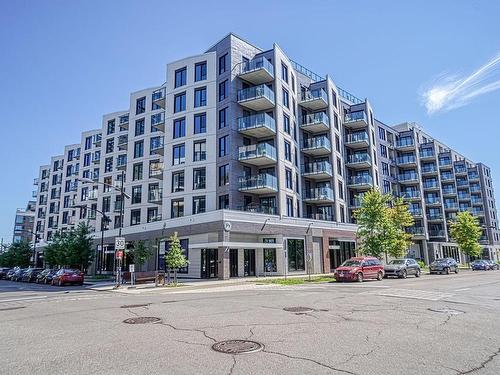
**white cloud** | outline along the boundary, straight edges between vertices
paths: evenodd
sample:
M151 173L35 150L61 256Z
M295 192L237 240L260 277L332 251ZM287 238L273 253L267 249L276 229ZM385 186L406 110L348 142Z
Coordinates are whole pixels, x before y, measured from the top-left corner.
M423 103L427 110L428 114L431 114L442 111L446 111L466 105L475 98L481 95L500 89L500 54L490 61L466 77L461 76L444 74L434 80L422 94Z

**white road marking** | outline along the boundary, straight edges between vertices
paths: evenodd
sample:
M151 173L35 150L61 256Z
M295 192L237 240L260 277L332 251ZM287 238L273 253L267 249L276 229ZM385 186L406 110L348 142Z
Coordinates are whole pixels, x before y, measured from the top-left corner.
M48 298L48 296L35 296L33 297L23 297L12 299L0 300L0 303L8 302L25 301L31 300L44 299Z
M392 289L389 291L367 292L371 294L376 294L381 296L385 296L401 298L417 299L426 300L437 301L446 298L450 298L454 296L454 294L428 291L420 290L398 289Z
M459 289L453 290L457 292L471 290L471 288L461 288L463 289Z

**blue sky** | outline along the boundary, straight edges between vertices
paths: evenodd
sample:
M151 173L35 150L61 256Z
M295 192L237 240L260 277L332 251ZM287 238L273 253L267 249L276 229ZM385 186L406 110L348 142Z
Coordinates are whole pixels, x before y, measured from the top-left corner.
M4 1L0 15L0 100L2 145L0 149L2 180L0 187L0 236L7 242L11 241L15 209L23 206L31 196L33 178L37 175L39 165L49 161L50 156L62 153L64 145L79 142L81 131L100 127L102 114L128 108L129 92L164 83L166 62L202 52L231 31L263 48L270 48L275 41L289 56L320 75L330 74L339 85L361 98L369 97L375 109L376 117L389 125L413 120L423 125L428 132L474 160L491 166L498 197L500 189L499 126L500 90L477 97L464 107L428 115L419 93L436 77L443 73L467 75L500 54L500 2L490 1L259 1L217 1L210 5L208 1L36 1Z

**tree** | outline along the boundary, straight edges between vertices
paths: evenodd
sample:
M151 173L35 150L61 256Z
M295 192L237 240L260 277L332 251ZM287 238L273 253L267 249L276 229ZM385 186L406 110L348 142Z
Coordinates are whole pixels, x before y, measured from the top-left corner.
M152 248L150 241L147 242L142 240L140 240L135 243L134 242L134 246L132 250L132 257L133 261L136 265L141 266L149 259L153 253Z
M68 248L68 264L71 265L78 266L82 271L86 270L90 263L92 262L94 254L92 250L92 239L90 235L90 228L87 224L82 222L76 228L71 230L66 237L66 241Z
M458 212L455 220L449 222L450 230L450 235L453 240L457 242L459 249L469 257L476 257L480 255L481 249L479 242L482 232L478 219L472 215L469 211Z
M390 232L391 234L390 245L387 251L391 256L396 258L404 256L405 253L412 243L411 239L412 235L406 232L406 228L414 225L414 219L410 212L407 204L405 204L401 198L393 200L392 208L391 206L388 211L392 227Z
M30 260L32 256L32 249L30 243L26 241L20 241L22 242L17 242L10 245L7 250L0 255L0 265L8 267L12 267L17 266L24 268L30 266Z
M177 286L177 271L179 268L184 267L190 263L185 256L179 240L177 236L177 232L173 232L175 233L169 237L168 240L170 244L169 249L165 255L165 262L170 272L173 268L174 274L174 285Z
M64 234L58 231L53 234L52 241L48 244L44 250L44 261L52 267L59 267L64 266L67 262L67 242Z

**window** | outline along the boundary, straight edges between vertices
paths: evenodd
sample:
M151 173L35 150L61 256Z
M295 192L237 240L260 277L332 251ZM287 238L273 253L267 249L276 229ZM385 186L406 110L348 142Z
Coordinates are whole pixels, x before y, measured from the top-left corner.
M152 208L148 208L147 213L147 221L148 223L153 222L159 220L161 220L161 215L158 214L158 208L154 207Z
M343 185L341 181L339 181L338 184L338 191L339 197L340 199L344 199L344 194Z
M135 121L135 136L139 136L144 134L144 130L145 126L144 127L145 122L144 119L139 119Z
M193 215L196 214L200 213L204 213L206 210L206 200L205 196L194 196L193 199L192 211Z
M173 125L173 139L179 138L180 137L184 137L186 134L186 127L185 118L180 118L182 119L178 119L174 120Z
M219 101L220 101L224 100L227 96L228 90L228 80L222 81L224 82L219 83Z
M337 173L340 175L342 175L342 165L341 161L339 157L337 157Z
M389 167L390 166L386 163L384 162L380 163L382 164L382 174L386 176L390 176Z
M380 148L381 156L387 158L388 155L387 151L387 147L384 145L380 145Z
M202 141L195 141L193 144L193 161L202 161L206 160L206 141L204 140Z
M171 203L171 218L183 217L184 215L184 199L173 199Z
M201 87L203 88L198 88L194 90L194 108L204 106L208 105L207 104L207 94L206 87Z
M291 146L290 142L286 141L284 141L284 150L285 158L286 160L291 161Z
M184 190L184 171L181 171L177 172L173 172L172 175L172 193L185 191Z
M285 132L289 134L291 133L290 130L290 120L289 116L285 115L283 115L283 127Z
M287 83L288 83L288 67L284 64L282 62L281 70L282 80Z
M141 210L139 209L135 209L137 210L131 210L131 220L130 225L138 225L140 224L141 214Z
M204 62L196 63L195 66L195 82L205 80L207 79L207 65L206 61Z
M173 165L175 165L184 164L185 160L185 144L179 144L181 145L177 145L173 146Z
M287 196L286 198L286 202L287 216L291 217L295 216L293 214L293 198Z
M304 255L304 240L296 239L287 239L288 271L301 271L305 270Z
M292 176L292 171L290 169L286 168L285 170L286 182L286 188L291 189L293 189Z
M227 155L228 153L228 136L226 135L227 136L220 137L218 143L218 155L219 157L223 157Z
M381 127L378 128L379 132L379 137L380 139L385 141L386 139L386 133L385 129L384 129Z
M264 249L263 253L264 263L264 272L277 272L277 266L276 249Z
M286 106L284 107L289 108L289 94L287 90L283 88L282 90L283 98L283 106Z
M112 172L113 168L113 157L109 157L105 159L105 172Z
M334 125L337 130L339 130L339 123L337 114L334 114Z
M137 163L133 165L133 181L142 180L143 176L143 163L141 162L142 163Z
M198 169L193 169L193 190L204 189L206 188L206 169L204 168L200 168Z
M226 67L228 54L227 53L220 57L219 58L219 74L226 72Z
M85 150L87 150L91 148L92 146L92 137L90 136L85 138Z
M113 134L115 131L115 121L114 119L107 121L107 134Z
M146 97L143 97L136 100L136 115L144 113L146 109Z
M144 151L144 141L142 140L138 141L137 140L134 144L134 158L136 158L143 157Z
M219 121L218 125L219 129L226 127L227 123L227 108L226 108L219 110Z
M335 108L337 108L337 96L334 90L331 91L332 95L332 103Z
M218 203L218 209L229 209L229 195L227 194L225 195L223 195L219 196Z
M87 153L85 154L84 155L84 163L83 161L84 167L85 167L89 166L91 161L91 153Z
M110 211L111 203L111 197L103 197L102 202L102 211L104 212L108 212Z
M206 113L202 113L194 115L194 134L206 133Z
M185 67L175 71L175 86L173 87L177 88L186 85L187 77L187 68Z
M227 164L219 167L219 186L228 185L229 183L229 165Z
M114 138L109 138L111 139L107 139L106 144L106 153L112 153L114 149Z
M341 152L340 145L340 139L338 135L336 133L335 138L336 151Z
M186 109L186 93L184 92L174 96L174 113L176 113L187 110Z
M132 204L134 204L141 203L142 197L142 186L138 185L140 186L136 186L132 187Z

